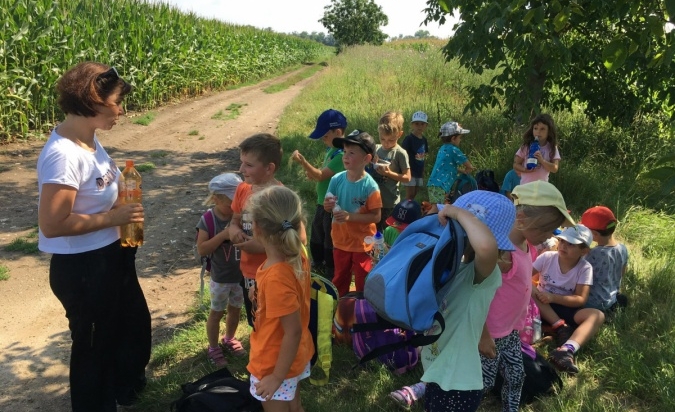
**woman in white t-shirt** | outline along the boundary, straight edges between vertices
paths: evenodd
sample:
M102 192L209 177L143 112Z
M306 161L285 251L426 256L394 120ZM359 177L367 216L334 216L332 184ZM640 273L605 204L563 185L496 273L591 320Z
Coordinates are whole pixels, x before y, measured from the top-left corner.
M96 129L110 130L123 113L122 100L133 88L120 77L115 68L100 63L84 62L69 69L57 83L58 105L67 117L52 132L39 157L37 167L39 194L39 250L52 254L50 266L50 287L66 310L72 341L70 368L71 403L73 411L93 411L116 410L116 404L129 405L146 384L145 367L149 361L151 340L150 314L136 275L135 262L136 248L122 248L120 244L119 225L144 221L144 212L141 204L121 204L117 202L120 170L100 144L95 133Z

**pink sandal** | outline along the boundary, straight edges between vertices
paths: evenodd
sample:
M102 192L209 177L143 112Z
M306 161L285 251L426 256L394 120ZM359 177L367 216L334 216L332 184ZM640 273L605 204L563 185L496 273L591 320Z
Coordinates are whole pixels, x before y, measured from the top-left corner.
M212 364L219 368L225 367L228 363L225 357L221 348L219 347L213 348L207 347L207 357Z
M244 348L240 341L234 338L227 340L224 335L221 340L221 345L225 348L235 356L246 356L247 352Z

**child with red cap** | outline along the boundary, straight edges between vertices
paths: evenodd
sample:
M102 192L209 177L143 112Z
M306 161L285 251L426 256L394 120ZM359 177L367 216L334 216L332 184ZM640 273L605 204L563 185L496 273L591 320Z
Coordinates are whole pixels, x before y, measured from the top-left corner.
M612 211L604 206L595 206L585 211L582 216L581 222L592 231L593 239L598 245L591 249L585 259L593 266L593 284L591 288L586 306L608 312L614 311L618 307L625 307L627 303L627 297L619 292L621 287L621 281L627 270L628 254L626 246L615 239L613 234L618 222Z

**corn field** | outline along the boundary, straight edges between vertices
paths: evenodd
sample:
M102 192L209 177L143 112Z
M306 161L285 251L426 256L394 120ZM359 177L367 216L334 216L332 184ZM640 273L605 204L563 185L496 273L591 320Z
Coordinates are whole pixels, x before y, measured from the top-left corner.
M226 24L217 20L200 18L191 13L184 13L163 3L150 3L140 0L0 0L0 141L48 129L63 116L56 105L55 84L64 71L78 62L92 60L115 66L121 75L136 88L126 101L129 109L145 109L154 107L173 98L196 95L208 90L220 89L277 72L286 67L315 59L326 52L326 47L316 42L249 27Z

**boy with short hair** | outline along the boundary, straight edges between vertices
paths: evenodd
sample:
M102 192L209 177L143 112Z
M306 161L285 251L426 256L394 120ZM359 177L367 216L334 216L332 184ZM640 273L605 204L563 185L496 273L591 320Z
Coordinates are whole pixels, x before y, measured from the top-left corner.
M244 300L248 322L251 327L253 326L253 318L254 306L252 301L255 293L255 275L258 268L266 258L264 247L253 236L251 217L246 208L246 203L251 194L268 186L282 184L273 177L281 164L282 149L280 140L275 136L263 133L250 136L239 144L241 165L239 170L245 180L236 190L232 204L233 216L229 228L231 240L241 252L240 266L243 277ZM226 347L228 342L223 342Z
M335 174L345 170L342 160L343 150L333 147L333 139L342 138L347 125L347 118L340 112L333 109L325 110L318 118L315 129L309 136L310 139L322 141L327 148L321 168L314 168L297 149L290 158L302 166L308 179L316 181L317 205L311 227L310 250L312 257L312 263L314 267L323 267L326 278L332 280L334 271L333 246L331 235L331 214L324 210L323 204L330 180Z
M414 200L407 199L401 201L395 206L391 216L388 217L386 221L387 227L384 232L384 240L387 247L390 249L402 231L411 223L419 219L422 215L421 205Z
M532 296L540 311L541 318L552 326L555 332L557 348L550 354L549 359L559 370L573 374L579 371L575 363L574 356L581 346L593 336L604 322L605 316L600 310L589 308L584 308L593 280L592 266L583 258L588 252L592 241L592 233L587 227L579 224L567 228L557 235L559 242L557 252L546 252L538 256L533 265L533 276L540 275L537 287L532 289Z
M586 307L599 309L606 313L614 311L618 307L625 307L628 299L620 293L622 277L626 274L628 259L628 251L625 245L617 241L613 235L618 222L612 211L604 206L595 206L585 211L580 221L592 231L593 240L598 243L596 247L592 248L586 258L593 268L593 281Z
M451 121L443 124L440 129L439 136L443 143L437 154L433 170L427 184L429 192L429 200L432 205L441 204L445 203L447 193L451 191L452 186L458 175L458 169L462 170L466 173L471 173L475 168L464 153L459 148L461 141L463 135L470 133L470 130L464 129L456 122Z
M395 205L400 201L399 182L406 183L410 182L410 166L407 152L397 143L403 132L404 119L401 113L391 111L386 113L379 119L378 131L380 140L380 144L376 146L376 156L377 162L374 166L375 173L371 173L380 188L382 200L381 218L377 225L377 230L383 232L386 226L385 221L391 214Z
M404 138L401 147L407 152L409 160L411 172L411 178L410 182L403 184L406 188L406 198L413 200L416 196L420 187L424 187L424 173L426 156L429 151L428 142L424 134L428 125L428 116L423 111L417 111L412 116L410 134Z
M367 133L356 130L342 139L333 139L333 146L344 149L343 160L345 170L333 176L329 184L328 191L334 196L324 198L324 209L333 215L332 228L333 252L335 267L333 282L341 297L348 293L353 272L357 291L363 291L365 278L371 267L371 258L369 253L373 245L366 245L363 239L367 236L373 236L376 232L376 223L380 221L381 215L382 201L378 185L365 170L366 165L372 162L375 146L373 138Z

